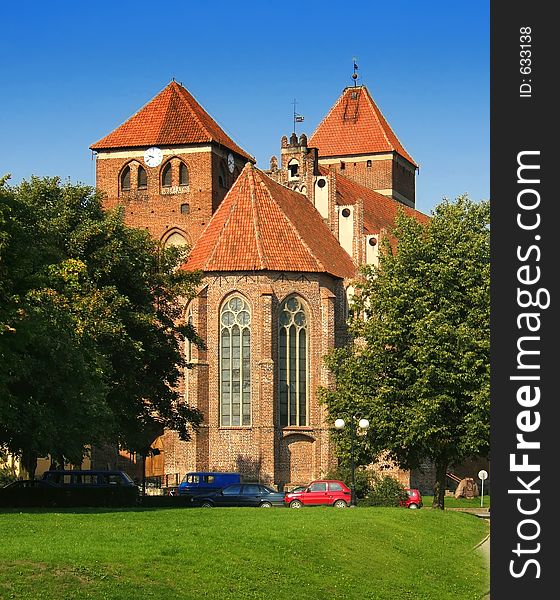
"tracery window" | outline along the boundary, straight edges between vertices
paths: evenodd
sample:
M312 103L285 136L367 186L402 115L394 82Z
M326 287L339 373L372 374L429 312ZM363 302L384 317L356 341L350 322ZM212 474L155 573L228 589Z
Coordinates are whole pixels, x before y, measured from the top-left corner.
M189 338L185 337L185 360L188 364L192 364L193 354L193 344ZM185 368L185 375L184 379L185 389L184 398L186 403L188 403L189 399L190 371L192 370L189 368ZM186 321L191 328L193 325L193 315L192 308L189 308Z
M220 420L221 426L247 426L251 424L251 391L250 356L251 328L251 316L248 303L239 296L233 296L222 307L220 317Z
M303 426L308 425L308 321L304 307L297 297L292 296L285 300L280 307L278 346L280 423L281 427L292 426Z

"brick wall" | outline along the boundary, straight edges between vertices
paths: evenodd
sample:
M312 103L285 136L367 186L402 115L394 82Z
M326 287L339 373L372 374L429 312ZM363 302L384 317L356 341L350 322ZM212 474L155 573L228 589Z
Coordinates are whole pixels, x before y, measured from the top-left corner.
M304 484L328 471L335 463L326 416L326 408L318 404L317 387L332 384L322 357L336 344L343 343L335 338L345 334L343 323L343 308L344 294L342 282L326 275L277 273L220 273L206 276L200 295L192 301L194 325L206 342L207 350L194 352L195 367L189 374L189 396L191 403L205 412L205 425L190 443L173 440L174 433L166 432L165 455L165 469L183 472L200 469L241 472L246 478L255 479L282 486ZM252 426L238 427L220 427L219 398L219 312L224 302L234 294L240 294L251 307L251 386ZM308 363L309 386L308 403L308 426L281 428L279 424L277 382L277 337L279 308L282 301L291 294L296 294L306 307L308 322L309 356Z
M245 159L235 154L235 171L231 175L226 164L227 149L206 147L197 152L195 148L188 148L188 152L180 149L170 154L166 153L161 164L154 168L147 167L138 151L108 153L100 152L96 162L96 175L97 187L105 196L105 208L112 208L121 204L124 208L125 222L131 226L147 229L154 238L164 240L173 232L181 233L190 246L196 241L215 210L221 202L245 163ZM126 166L131 168L130 191L121 189L120 175ZM170 160L172 167L171 186L163 186L161 181L163 169ZM138 167L145 168L147 175L147 189L138 189ZM181 162L186 165L188 172L188 185L180 185L179 166Z

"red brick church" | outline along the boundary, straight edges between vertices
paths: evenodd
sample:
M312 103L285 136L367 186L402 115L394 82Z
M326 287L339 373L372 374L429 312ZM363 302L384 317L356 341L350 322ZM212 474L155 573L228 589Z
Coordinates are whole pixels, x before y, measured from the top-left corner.
M154 443L162 453L149 464L149 473L171 480L191 470L240 471L243 475L281 486L304 484L328 471L335 463L325 407L318 403L317 388L333 385L322 358L333 348L347 343L348 300L358 265L376 263L380 237L391 228L399 205L423 222L428 218L414 209L416 164L394 133L364 85L346 88L310 137L293 135L281 139L280 158L272 157L268 171L257 168L253 156L236 144L185 88L174 81L122 125L91 146L96 155L97 186L106 196L106 207L123 206L127 224L146 229L165 244L186 244L191 248L185 268L201 270L205 276L196 297L184 305L184 319L192 323L206 344L207 351L186 343L184 351L193 368L186 370L181 389L185 401L202 410L205 424L190 442L182 442L170 430Z

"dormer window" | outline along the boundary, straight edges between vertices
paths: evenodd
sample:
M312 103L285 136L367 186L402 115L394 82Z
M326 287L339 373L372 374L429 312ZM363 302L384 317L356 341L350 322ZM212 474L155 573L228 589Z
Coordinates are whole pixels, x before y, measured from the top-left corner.
M130 191L130 167L126 166L124 170L122 171L121 176L121 190L124 191Z
M170 162L168 162L163 169L162 174L162 186L165 187L170 187L172 184L172 166Z
M297 160L293 159L288 163L288 167L289 179L295 179L299 177L299 163Z
M179 169L179 185L182 186L187 186L189 183L189 176L187 166L183 163L181 161Z
M147 173L145 169L141 166L138 169L138 174L137 183L138 189L147 189Z

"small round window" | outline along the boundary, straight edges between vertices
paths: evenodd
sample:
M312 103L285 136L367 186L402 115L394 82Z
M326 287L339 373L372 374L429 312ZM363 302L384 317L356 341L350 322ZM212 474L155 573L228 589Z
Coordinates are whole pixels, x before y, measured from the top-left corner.
M326 184L326 180L324 179L319 179L317 183L318 187L320 188L324 188Z
M377 241L375 237L371 237L368 242L370 246L375 246L377 243Z
M350 216L351 212L350 209L346 208L345 207L342 211L342 216L346 218Z

